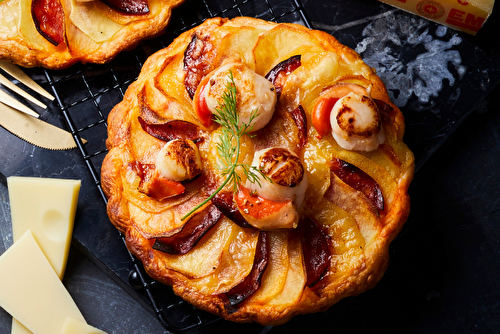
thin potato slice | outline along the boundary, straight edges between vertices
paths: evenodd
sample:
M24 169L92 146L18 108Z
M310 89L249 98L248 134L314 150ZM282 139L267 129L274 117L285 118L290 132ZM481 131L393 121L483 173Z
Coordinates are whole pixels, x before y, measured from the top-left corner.
M175 56L167 57L163 62L162 68L154 78L154 84L156 88L160 91L166 96L170 96L176 98L181 101L183 100L188 101L190 100L182 84L184 77L178 74L183 72L179 70L183 67L183 55L177 55Z
M298 237L293 237L288 240L288 249L289 267L287 272L285 284L282 291L272 299L268 301L267 305L272 306L278 306L284 310L285 310L290 306L294 305L300 298L306 282L306 276L303 264L303 258L300 240Z
M323 209L319 211L310 210L310 214L318 224L324 228L330 237L331 245L331 268L336 268L336 270L332 270L326 275L325 280L342 282L343 278L353 274L353 270L360 270L365 261L364 250L366 243L352 215L343 210L329 201L325 198L323 198L320 205Z
M121 25L125 25L133 22L142 20L147 19L159 12L159 6L161 6L161 2L157 0L148 0L148 5L150 12L146 14L138 15L125 15L113 9L106 5L101 1L97 1L93 0L95 1L91 1L94 5L95 9L106 16L110 19L117 23Z
M303 108L307 110L311 109L319 93L327 86L333 82L338 75L339 67L339 56L333 52L307 52L302 54L301 61L303 64L290 74L287 78L280 98L283 103L289 104L293 104L293 101L300 101Z
M243 27L227 34L222 40L220 47L221 52L217 54L215 62L217 64L221 64L225 61L230 61L234 59L239 60L249 67L250 69L255 70L255 63L254 56L251 49L257 39L262 32L261 30L253 27Z
M160 122L170 120L181 120L189 122L193 124L197 124L200 122L189 112L190 105L187 105L176 98L171 96L166 96L159 90L156 87L152 82L154 80L148 80L145 84L141 92L138 96L138 100L139 104L141 117L147 121L149 117L152 122ZM155 113L150 118L146 113L151 111Z
M158 251L153 251L160 261L162 261L167 267L191 278L199 278L204 277L214 272L222 261L222 257L224 250L228 248L232 240L230 237L236 226L229 221L225 220L221 220L212 230L208 232L191 252L183 255L171 255Z
M73 24L87 36L97 43L100 43L108 40L118 32L123 26L110 19L105 15L100 12L95 10L93 2L82 2L75 0L70 0L71 10L69 17ZM77 44L73 44L74 49L78 48Z
M296 54L300 54L306 45L309 49L315 49L320 52L319 42L306 32L294 26L285 26L279 25L269 31L260 35L253 50L254 56L256 63L255 71L259 74L264 75L270 71L276 64Z
M349 213L353 216L364 239L366 244L372 243L377 236L382 227L379 215L377 210L375 207L364 194L350 187L341 180L331 171L331 186L325 194L325 197L333 203Z
M221 263L215 272L208 276L193 281L193 287L205 294L220 294L228 291L243 280L249 274L252 267L258 239L258 231L253 231L249 233L239 226L233 224L233 231L230 237L230 243L223 253Z
M73 21L70 17L73 10L73 2L76 2L76 0L62 0L63 5L67 19L65 23L66 25L66 30L68 45L68 50L71 55L75 57L82 57L86 54L94 52L98 49L100 45L94 40L83 32ZM85 14L82 14L81 20L75 18L77 23L85 22ZM89 26L82 23L83 29L89 28ZM116 33L116 31L112 34ZM78 14L75 15L79 16Z
M252 303L263 304L267 302L283 291L285 284L289 267L288 240L288 232L269 232L270 250L269 262L265 272L264 273L260 289L248 300Z

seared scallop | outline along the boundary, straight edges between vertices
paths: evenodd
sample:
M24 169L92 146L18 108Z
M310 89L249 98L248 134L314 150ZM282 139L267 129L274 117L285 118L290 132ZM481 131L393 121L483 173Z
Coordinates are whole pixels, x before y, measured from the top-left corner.
M261 129L270 121L273 115L277 98L275 89L272 83L246 66L242 63L229 63L219 68L211 75L203 92L206 104L211 113L215 113L216 109L219 105L224 103L222 96L226 89L228 80L230 80L230 73L232 74L235 84L237 92L236 96L237 102L236 106L239 117L239 125L250 123L251 112L255 112L259 115L252 121L254 131Z
M177 139L169 142L158 152L156 159L156 169L162 177L174 181L182 181L192 179L202 172L202 164L200 155L197 146L191 140L183 139Z

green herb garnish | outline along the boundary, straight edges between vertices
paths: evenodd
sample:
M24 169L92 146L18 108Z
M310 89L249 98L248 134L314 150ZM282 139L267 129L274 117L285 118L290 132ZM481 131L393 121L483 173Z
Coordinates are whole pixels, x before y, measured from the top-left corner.
M240 139L251 132L253 128L253 120L259 115L256 110L251 112L248 124L244 123L240 125L240 118L237 109L237 91L232 72L230 70L225 91L222 96L222 102L218 100L218 105L215 109L214 116L214 121L222 126L220 140L217 144L217 152L221 158L218 162L217 167L226 178L222 184L205 200L180 219L184 220L214 197L227 185L232 183L233 192L237 192L238 188L241 182L241 177L237 174L237 169L243 170L243 172L251 183L257 183L260 187L260 177L270 180L261 170L254 166L246 164L238 163L240 152Z

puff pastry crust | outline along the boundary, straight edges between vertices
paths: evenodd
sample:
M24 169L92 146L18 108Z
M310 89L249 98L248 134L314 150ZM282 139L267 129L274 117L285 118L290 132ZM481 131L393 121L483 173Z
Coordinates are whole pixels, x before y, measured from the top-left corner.
M174 292L197 307L236 322L256 322L266 325L284 323L295 315L324 310L347 296L353 296L373 287L381 279L388 265L388 246L401 229L409 213L410 204L407 192L414 170L414 156L402 140L404 133L404 119L401 112L389 99L385 86L370 67L363 62L359 55L326 33L294 24L278 24L241 16L231 20L219 18L211 19L179 36L171 45L151 56L145 63L137 81L129 87L123 99L109 114L107 146L109 150L102 167L102 186L109 200L107 210L112 223L126 236L127 248L142 261L147 272L155 279L173 287ZM224 179L217 167L216 141L221 128L216 125L204 126L194 110L192 97L186 87L186 83L197 88L210 73L229 61L240 61L263 77L278 64L297 55L301 57L301 65L285 74L279 81L280 93L272 120L252 137L246 137L241 144L241 161L250 164L256 151L269 147L286 148L302 160L308 182L304 200L296 207L300 223L295 227L265 230L238 225L225 214L218 214L211 201L198 211L206 217L215 217L215 223L190 250L182 254L169 253L154 247L156 240L180 236L194 218L182 222L180 217L209 196ZM386 140L374 150L369 152L343 149L331 135L320 136L312 121L312 113L319 96L326 88L338 84L354 84L366 88L380 107L381 124ZM152 126L181 120L197 129L188 135L198 146L203 166L201 175L184 183L185 191L179 195L158 201L140 189L149 166L154 166L155 158L168 139L159 139L144 130L144 122ZM335 176L333 160L355 167L378 184L384 201L383 208L374 206L365 194ZM252 270L261 265L264 252L267 260L257 289L237 303L228 302L236 287L241 287L246 278L254 279ZM187 49L193 46L194 41L204 41L198 46L203 49L197 65L198 77L190 82L187 58L193 56ZM312 283L308 278L308 269L314 261L326 267ZM302 122L297 122L291 113L300 105L304 112ZM184 136L188 136L185 128L174 126ZM314 251L325 246L323 254ZM307 238L319 239L317 244Z
M26 67L42 66L51 69L64 69L77 62L90 63L105 63L114 58L119 52L133 48L143 39L153 37L162 33L170 19L172 9L180 4L183 0L147 0L148 11L143 14L128 14L108 6L99 0L82 1L78 0L50 0L46 2L58 4L62 10L63 42L57 43L52 43L43 36L34 21L31 9L33 0L5 0L0 2L0 60L7 60Z

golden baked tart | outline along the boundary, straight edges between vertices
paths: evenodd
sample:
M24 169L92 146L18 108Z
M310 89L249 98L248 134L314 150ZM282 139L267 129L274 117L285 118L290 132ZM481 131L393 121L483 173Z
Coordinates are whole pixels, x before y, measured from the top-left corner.
M294 24L278 24L241 16L232 20L216 18L180 35L170 46L154 54L146 61L137 81L130 85L123 99L109 114L107 146L109 150L102 167L102 186L109 199L107 210L112 223L124 234L128 248L144 265L146 271L155 279L173 287L174 292L197 307L236 322L255 321L264 325L284 323L294 315L324 310L344 297L356 295L374 286L381 278L388 264L388 246L401 229L409 213L408 187L413 175L415 157L403 142L404 120L401 112L390 100L382 82L354 51L342 45L329 34Z
M103 63L112 59L121 51L132 48L143 39L161 34L169 21L172 8L180 4L183 0L1 0L0 5L0 60L9 60L26 67L41 66L52 69L65 68L77 62Z

